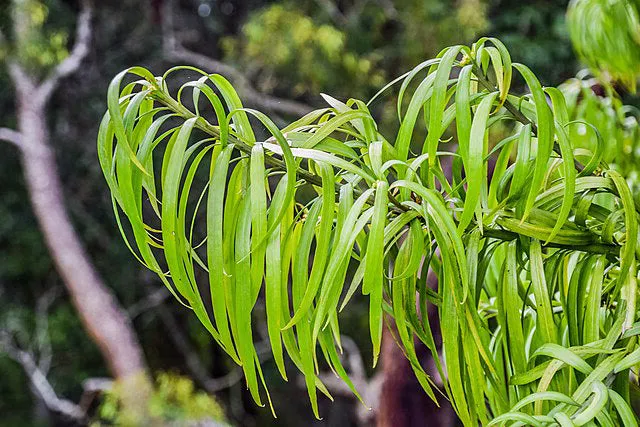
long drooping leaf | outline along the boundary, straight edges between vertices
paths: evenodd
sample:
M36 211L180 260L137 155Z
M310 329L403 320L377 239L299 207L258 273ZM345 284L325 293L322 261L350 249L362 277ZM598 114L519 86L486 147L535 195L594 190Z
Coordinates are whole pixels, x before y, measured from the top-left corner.
M639 137L637 121L629 120L622 131L601 130L606 116L615 118L612 126L622 126L626 114L621 107L608 107L579 87L543 88L528 67L513 63L504 44L486 37L470 47L452 47L401 77L398 100L399 131L385 136L365 102L324 97L329 105L280 128L264 113L244 108L232 85L222 77L186 66L172 68L160 78L137 66L115 76L107 93L108 108L98 132L98 159L112 196L116 221L128 247L186 307L191 308L216 342L242 367L251 396L260 405L264 394L271 404L255 341L263 321L275 364L286 380L288 358L303 376L313 413L320 418L318 398L331 395L321 380L320 370L327 366L357 394L340 357L342 312L361 292L369 298L368 316L374 366L380 352L385 314L395 320L397 340L424 390L436 400L435 381L426 374L415 345L422 341L432 353L445 392L464 425L511 423L542 425L637 425L629 397L629 371L639 364L636 314L639 211L632 174L633 158L617 160L611 153L636 153L626 141ZM510 88L514 70L522 76L531 93L517 97ZM442 349L436 347L429 305L439 314ZM182 70L202 76L170 90ZM456 143L450 152L440 151L440 140L451 134ZM446 157L452 158L451 174L444 173Z

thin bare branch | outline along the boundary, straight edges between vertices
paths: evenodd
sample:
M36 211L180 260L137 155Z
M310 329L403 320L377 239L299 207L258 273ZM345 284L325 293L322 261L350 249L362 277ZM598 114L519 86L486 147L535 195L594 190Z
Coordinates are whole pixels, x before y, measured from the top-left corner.
M49 410L63 415L77 421L81 421L85 420L86 415L80 406L69 400L58 396L45 374L38 366L38 364L32 354L19 348L15 343L10 333L0 329L0 350L3 350L8 356L21 365L29 380L39 397Z
M186 366L191 376L203 389L212 394L228 388L234 385L244 377L240 367L236 367L226 374L220 377L214 378L210 376L207 368L198 354L189 341L185 333L176 320L172 312L164 304L167 299L171 296L170 292L164 287L159 287L149 292L147 296L129 307L126 312L132 320L144 313L151 311L159 317L168 333L167 335L184 358ZM265 351L258 350L259 354L263 354Z
M301 116L314 109L308 105L299 102L271 96L261 93L255 89L247 77L234 67L205 55L189 50L182 45L175 32L173 21L174 12L172 1L166 1L162 19L163 46L164 54L168 60L188 63L212 73L219 73L230 79L243 99L259 109L295 116Z
M7 128L0 128L0 140L6 141L12 144L21 149L22 149L23 145L21 135L20 133L14 130Z
M127 308L127 313L131 320L135 319L137 317L143 313L156 307L162 304L171 294L166 287L159 287L159 288L151 292L144 298L138 301Z
M82 382L83 393L80 398L78 405L84 412L88 412L96 398L103 393L113 389L114 380L110 378L99 378L88 378Z
M69 55L55 67L51 74L42 82L37 91L37 96L42 103L46 103L55 89L61 79L75 72L80 66L82 62L89 52L92 30L91 22L93 13L93 7L90 0L83 0L81 3L81 10L77 17L76 34L74 45Z
M49 310L54 301L60 294L61 289L58 287L52 287L41 296L38 299L36 303L36 316L34 336L33 351L38 353L38 368L46 375L49 371L52 358L52 352L49 331L49 325L48 321L49 315Z
M208 370L196 351L189 342L184 332L169 309L161 302L155 309L166 329L170 338L178 350L183 356L189 372L196 382L209 393L215 393L230 387L238 382L244 377L240 367L236 367L222 377L214 378L209 375Z
M347 362L345 367L349 369L349 375L355 387L361 395L366 406L357 401L356 413L358 425L365 426L371 425L375 416L375 412L370 409L377 408L383 377L382 371L370 378L367 378L362 357L359 348L353 339L348 336L342 335L341 340L344 349L343 358ZM332 394L353 398L353 393L346 383L332 372L321 372L319 377Z
M316 3L323 8L326 12L337 25L344 26L348 25L348 21L346 17L332 0L316 0Z

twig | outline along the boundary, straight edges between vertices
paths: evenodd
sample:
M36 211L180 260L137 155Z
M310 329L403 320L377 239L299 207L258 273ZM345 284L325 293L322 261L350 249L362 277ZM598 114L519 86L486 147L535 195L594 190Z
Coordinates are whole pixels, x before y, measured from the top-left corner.
M571 245L571 246L550 243L543 246L578 250L588 252L606 254L614 254L619 251L619 247L612 245L593 244L578 246ZM157 91L154 98L185 119L196 118L195 114L163 92ZM321 177L299 167L296 171L298 178L305 180L307 183L318 186L322 185ZM516 238L517 234L505 230L497 229L492 230L486 229L489 234L485 233L486 236L504 240L512 240ZM196 121L196 127L213 136L219 136L219 129L200 117L201 120ZM287 167L283 161L271 156L265 156L265 163L275 168L285 171ZM230 142L235 144L236 148L245 153L250 155L252 150L249 145L229 135ZM409 209L401 203L390 193L390 200L392 203L391 210L397 213L405 212ZM354 189L355 194L361 194L361 191ZM337 188L335 193L339 193L339 188ZM369 200L373 204L373 197Z
M84 412L88 412L96 397L103 393L112 389L113 388L114 380L110 378L88 378L82 382L83 393L80 398L78 405Z
M150 293L143 299L135 303L127 308L127 313L129 317L133 320L141 314L149 310L157 307L164 303L164 301L171 295L166 287L160 287Z
M49 76L41 83L37 90L36 96L39 102L43 104L47 102L53 92L57 87L59 81L63 78L75 72L80 66L82 62L89 52L92 30L91 22L93 11L93 7L90 0L83 0L81 3L81 10L77 17L76 30L76 36L73 48L68 56L56 66Z
M21 134L17 131L7 128L0 128L0 139L8 142L14 145L20 149L23 149L23 144Z
M52 287L41 296L38 299L36 303L36 315L34 340L38 357L38 368L45 374L49 373L52 357L52 352L49 331L49 325L48 321L49 315L49 309L60 293L60 287Z
M165 56L171 61L182 61L199 67L210 72L214 72L224 75L233 81L236 88L245 100L261 109L294 116L301 116L311 111L312 107L299 102L266 95L257 91L246 76L234 67L205 55L192 51L184 47L176 36L173 21L174 13L172 0L167 0L162 17L163 49Z
M0 333L0 347L8 356L21 365L29 380L39 397L49 410L63 415L77 421L85 421L86 415L80 406L67 399L59 397L43 372L38 366L32 354L21 349L15 344L10 334L6 331L2 330Z
M126 310L132 320L136 317L145 312L151 310L160 318L168 332L169 336L177 350L181 353L184 358L186 366L190 374L193 378L203 389L212 394L228 388L234 385L244 377L240 367L236 367L226 374L220 377L216 378L210 376L208 370L195 349L194 349L172 313L164 304L165 300L172 294L164 287L160 287L151 291L147 296L131 306ZM265 351L257 350L260 354Z
M361 354L354 340L348 336L342 335L341 340L346 355L342 354L346 360L346 366L349 371L349 375L356 389L360 394L364 402L368 407L357 402L357 406L356 413L359 425L366 426L371 425L375 413L369 409L378 407L383 376L381 372L368 379ZM332 393L353 398L354 394L344 381L333 373L327 372L321 372L318 377Z
M325 11L336 24L343 27L348 25L348 21L347 17L343 14L333 1L329 0L315 0Z
M531 129L534 134L537 134L537 127L535 123L528 118L509 100L505 100L504 106L514 117L518 121L526 125L527 124L531 125ZM494 91L498 90L495 84L489 80L488 76L484 75L476 65L473 65L473 71L480 84L490 91ZM574 167L580 172L584 169L584 165L576 159L574 159ZM553 151L560 155L562 155L561 149L557 141L554 140Z

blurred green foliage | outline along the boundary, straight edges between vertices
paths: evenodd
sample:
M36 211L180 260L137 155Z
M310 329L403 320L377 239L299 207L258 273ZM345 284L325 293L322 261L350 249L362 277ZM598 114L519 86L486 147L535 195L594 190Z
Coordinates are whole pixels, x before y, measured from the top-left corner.
M226 424L223 410L219 403L211 396L195 389L193 382L190 378L173 373L164 372L157 375L156 386L149 402L149 412L151 417L161 422L173 422L177 423L192 422L207 420L214 420L222 425ZM113 389L105 393L97 412L99 418L90 424L95 427L107 425L125 425L124 416L120 408L119 393L116 383Z
M292 93L297 96L310 93L316 93L321 90L335 90L337 85L348 83L355 85L356 90L361 91L372 83L379 85L384 81L383 73L373 70L381 58L373 54L359 55L354 52L346 51L346 34L330 24L317 25L312 19L298 11L280 4L275 4L264 9L253 15L243 28L241 38L226 37L223 41L223 45L229 58L251 69L255 69L258 84L263 91L272 91L283 87L278 87L278 83L287 84L281 77L286 76L292 82ZM335 75L344 75L344 81L336 81Z
M227 61L238 64L246 72L255 77L260 89L266 92L286 92L295 96L326 92L365 98L373 93L396 74L437 53L442 47L452 43L463 43L474 38L488 28L487 5L483 0L464 0L457 2L434 0L423 1L403 0L395 2L369 3L345 7L343 11L319 6L313 2L282 2L271 4L251 13L239 34L223 37L222 44Z
M604 151L603 159L620 172L627 180L632 190L636 202L640 203L640 111L637 107L630 105L625 105L620 97L613 87L589 76L582 75L576 78L571 79L562 84L560 88L565 95L571 119L575 122L569 127L569 135L573 144L577 147L582 147L594 152L600 148Z
M569 28L572 41L579 55L601 80L619 80L635 92L636 81L640 75L640 1L636 0L572 0L567 14Z
M65 28L59 28L51 24L54 20L49 20L50 10L48 5L38 0L20 0L12 2L12 12L15 17L14 22L24 22L22 26L15 26L12 33L12 49L5 46L0 54L15 54L22 65L26 68L40 74L44 73L60 62L68 55L69 31ZM19 15L26 15L26 19L22 19Z

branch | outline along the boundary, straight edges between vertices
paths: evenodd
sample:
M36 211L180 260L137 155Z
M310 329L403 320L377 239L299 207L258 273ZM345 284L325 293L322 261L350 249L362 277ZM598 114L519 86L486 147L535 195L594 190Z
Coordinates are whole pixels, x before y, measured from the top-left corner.
M619 251L619 246L602 244L577 245L564 245L551 242L543 245L543 246L602 254L617 254ZM166 94L158 92L155 99L185 119L196 118L195 114ZM516 233L500 229L489 229L485 228L484 236L507 241L513 240L517 237ZM305 169L301 168L296 171L297 178L305 180L308 183L314 185L321 186L322 182L321 177ZM217 127L212 125L205 120L201 120L196 122L195 126L211 136L219 136L219 131ZM265 156L265 162L269 165L280 170L286 171L286 166L283 161L271 156ZM245 143L229 135L229 140L233 142L237 149L251 156L251 147ZM410 209L403 205L390 193L389 198L393 205L391 209L396 212L403 212ZM362 193L357 189L353 192L358 195ZM338 187L335 193L339 193ZM370 199L373 204L373 197Z
M267 95L256 90L246 76L234 67L212 58L185 48L178 39L174 31L173 18L173 2L169 0L166 4L162 17L163 48L164 54L169 60L185 62L194 65L207 71L221 74L233 81L234 85L243 98L258 108L293 116L301 116L311 111L313 108L303 103Z
M127 313L131 320L135 319L137 317L143 313L147 311L163 304L163 303L171 294L167 288L163 286L151 292L144 298L127 308Z
M349 371L349 375L355 387L361 395L364 405L357 402L356 416L358 425L365 426L371 425L376 414L375 410L381 397L380 394L382 384L384 377L383 373L379 372L369 379L367 378L362 357L358 347L354 340L348 336L342 335L341 340L345 351L342 354L342 358L346 360ZM328 389L334 394L349 398L354 398L354 395L350 388L334 373L330 372L320 372L319 377Z
M515 119L523 124L530 124L533 133L537 135L537 127L535 123L528 118L509 100L505 100L504 107L513 115ZM473 65L473 71L479 82L481 84L489 91L494 91L498 90L497 86L475 65ZM576 159L574 159L574 165L578 172L584 171L584 165ZM553 151L562 156L561 148L557 141L554 140Z
M0 128L0 139L8 142L14 145L20 149L23 149L23 144L21 134L17 131L7 128Z
M66 416L77 421L85 421L86 414L80 406L67 399L58 397L53 387L42 370L38 366L32 354L21 349L16 345L10 334L6 331L2 330L0 333L0 348L12 359L20 364L26 374L39 397L49 410Z
M92 31L91 21L93 12L93 7L90 0L83 0L81 3L81 9L77 18L75 43L69 55L61 62L56 66L52 72L39 87L37 93L38 100L43 104L49 99L61 79L77 71L82 62L89 52L89 48Z
M49 333L49 310L54 301L60 294L60 288L56 286L46 291L43 295L38 298L36 304L36 313L34 339L34 347L33 351L38 354L38 366L41 371L46 374L49 372L52 358L52 351Z
M154 309L160 318L167 330L169 336L178 350L183 356L187 367L191 375L208 393L212 394L228 388L234 385L243 378L243 373L239 366L235 366L230 372L220 377L214 378L209 375L207 368L196 351L189 342L184 332L180 327L170 310L161 303Z
M618 256L620 252L620 245L595 243L583 245L569 245L551 242L547 243L541 241L542 247L548 247L576 251L580 251L584 252L614 256ZM502 229L486 228L483 229L483 237L496 239L504 241L511 241L516 239L522 235L518 234L518 233Z
M150 292L147 296L131 306L126 310L132 320L141 314L150 310L157 314L167 330L170 338L178 351L182 354L187 368L191 376L203 389L212 394L228 388L240 381L243 377L242 370L238 367L236 367L228 373L218 378L214 378L209 375L207 368L179 325L174 316L164 303L172 294L163 286Z
M315 0L325 11L337 25L341 26L345 26L349 23L347 18L339 9L333 1L329 0Z

